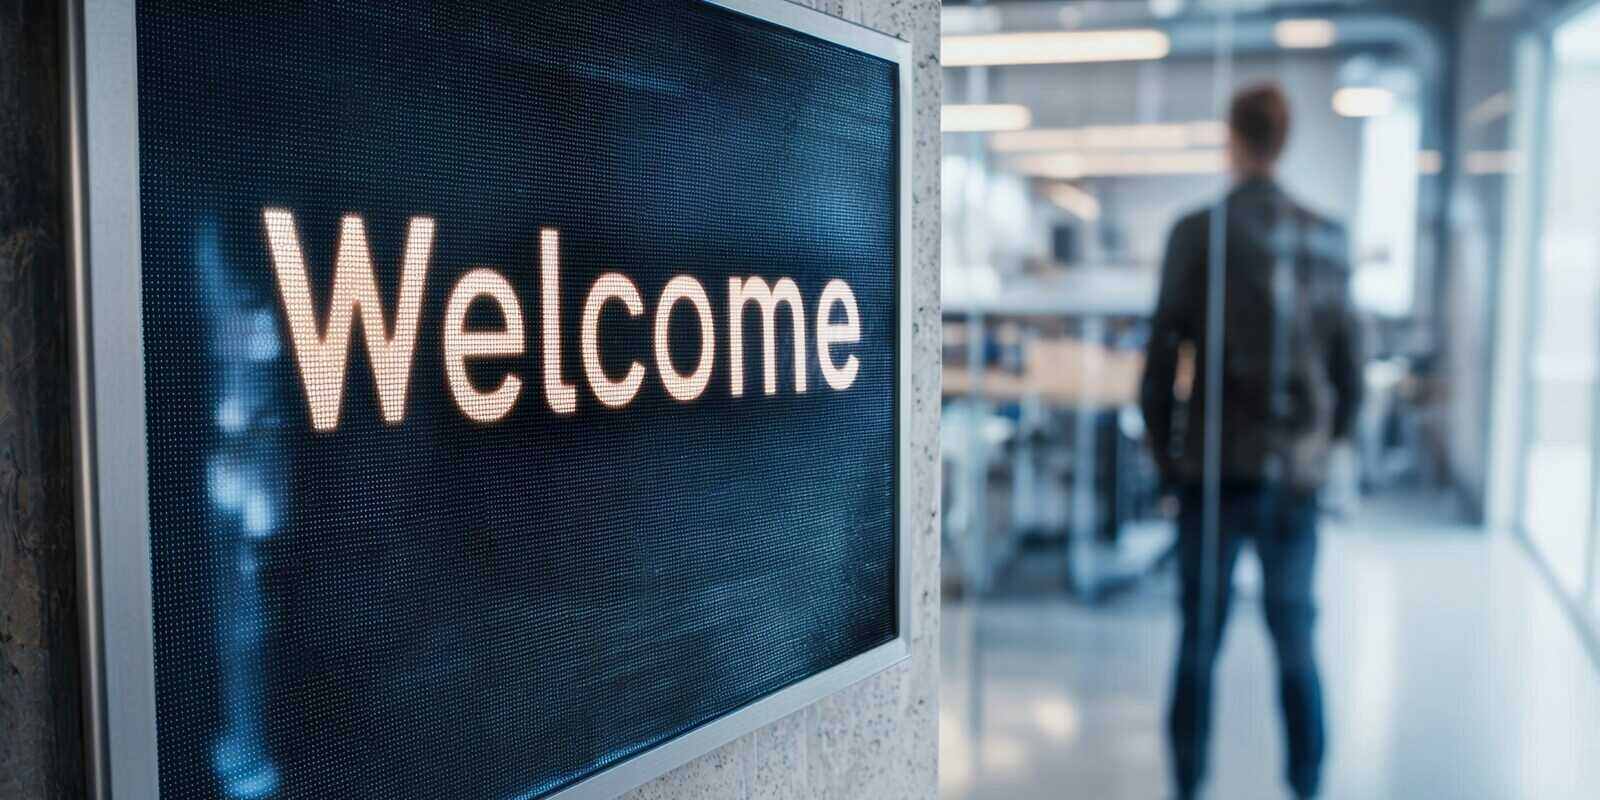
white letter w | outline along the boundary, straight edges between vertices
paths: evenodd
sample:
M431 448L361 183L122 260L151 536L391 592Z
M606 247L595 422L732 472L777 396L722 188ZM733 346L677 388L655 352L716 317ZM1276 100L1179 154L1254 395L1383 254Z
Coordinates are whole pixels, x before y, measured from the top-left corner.
M266 207L263 214L272 260L315 430L330 431L338 426L351 327L358 312L374 374L382 417L389 424L402 422L424 283L434 230L434 220L417 215L409 220L395 324L391 333L383 314L362 219L354 214L343 217L336 249L334 279L326 326L320 332L314 312L305 263L291 211Z

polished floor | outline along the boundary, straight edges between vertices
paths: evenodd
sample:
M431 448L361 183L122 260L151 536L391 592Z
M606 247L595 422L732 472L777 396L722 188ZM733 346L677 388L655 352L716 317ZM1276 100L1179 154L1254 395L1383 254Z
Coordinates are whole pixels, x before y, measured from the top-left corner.
M1523 546L1508 536L1423 524L1367 523L1328 524L1317 578L1321 615L1318 643L1324 669L1331 739L1324 797L1344 799L1600 798L1600 669ZM1176 631L1171 578L1157 577L1097 607L1086 606L1045 590L1003 592L994 598L947 601L943 621L941 737L941 787L944 800L1023 800L1068 798L1160 800L1168 796L1162 716ZM1254 564L1242 559L1237 602L1218 668L1218 701L1209 799L1230 800L1283 799L1281 746L1270 646L1251 590Z

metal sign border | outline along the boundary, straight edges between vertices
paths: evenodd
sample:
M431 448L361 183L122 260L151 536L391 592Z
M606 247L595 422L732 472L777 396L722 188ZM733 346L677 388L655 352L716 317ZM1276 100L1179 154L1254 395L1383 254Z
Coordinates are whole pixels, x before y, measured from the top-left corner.
M89 795L95 799L159 797L148 508L144 364L143 360L135 0L68 0L64 5L65 115L71 302L72 357L80 599ZM909 435L912 371L912 268L913 68L910 43L784 0L704 0L713 5L878 57L895 65L897 71L898 167L896 292L898 305L896 413L896 526L897 638L601 771L551 795L549 800L592 800L615 797L908 658L912 618L910 526L917 517L907 482L913 456Z

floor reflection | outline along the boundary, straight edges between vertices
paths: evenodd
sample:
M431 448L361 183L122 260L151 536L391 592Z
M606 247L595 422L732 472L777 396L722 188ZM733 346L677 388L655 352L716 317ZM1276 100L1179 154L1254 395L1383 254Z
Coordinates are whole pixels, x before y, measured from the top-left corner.
M1326 798L1594 798L1600 770L1600 672L1537 568L1516 540L1464 530L1364 521L1327 526L1318 580L1322 612L1318 641L1327 685L1331 737ZM1157 799L1169 796L1161 727L1176 627L1172 581L1163 575L1097 608L1075 603L1052 591L1026 591L977 601L953 599L944 606L940 782L945 800L1058 798ZM1282 749L1270 646L1255 598L1252 563L1241 565L1236 615L1219 662L1211 799L1282 798Z

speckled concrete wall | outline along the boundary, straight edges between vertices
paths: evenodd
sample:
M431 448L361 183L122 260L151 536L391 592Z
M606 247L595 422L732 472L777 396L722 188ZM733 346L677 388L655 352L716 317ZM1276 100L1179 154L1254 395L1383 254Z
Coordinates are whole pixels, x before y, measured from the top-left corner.
M0 798L75 798L82 795L82 777L70 431L65 266L62 247L60 118L60 73L57 47L58 5L46 0L0 0Z
M937 797L939 582L939 422L941 378L939 161L941 149L939 120L942 79L938 63L939 2L935 0L795 0L801 4L913 42L915 67L914 242L913 398L910 431L916 449L908 486L920 511L911 521L912 598L911 660L720 749L629 794L627 800L756 800L799 799L882 800Z

